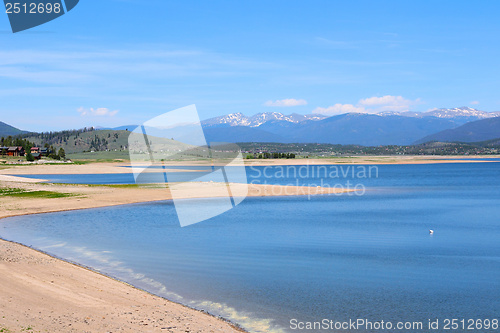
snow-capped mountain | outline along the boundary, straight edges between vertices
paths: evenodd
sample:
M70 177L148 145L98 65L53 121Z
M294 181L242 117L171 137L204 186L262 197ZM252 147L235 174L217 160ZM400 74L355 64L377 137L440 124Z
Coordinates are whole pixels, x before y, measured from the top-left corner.
M240 113L236 113L209 119L202 122L206 138L210 142L246 142L321 143L375 145L386 145L390 144L403 145L410 144L428 136L445 130L453 129L470 122L489 118L493 119L500 116L500 112L486 112L466 107L461 108L441 109L432 110L427 112L384 112L377 114L349 113L328 117L317 114L304 115L296 114L286 115L276 112L260 113L249 117Z
M250 122L249 123L249 118L241 113L234 113L226 115L212 118L202 121L202 125L205 126L212 126L224 124L227 124L231 126L249 126Z
M256 114L252 116L247 116L241 113L235 113L208 119L202 122L203 127L210 127L224 125L235 126L258 127L270 121L278 121L297 124L306 121L319 121L329 117L319 114L302 115L295 113L288 116L278 112L267 112ZM425 112L415 112L407 111L403 112L389 111L380 112L376 115L385 117L390 116L399 116L416 118L433 117L445 119L455 119L459 124L463 124L467 122L500 116L500 112L487 112L468 107L460 107L458 108L445 108L437 109Z
M445 118L466 117L474 117L479 119L483 119L495 117L500 116L500 114L496 112L487 112L468 107L461 107L457 108L443 108L429 111L424 113L424 116L432 116L440 118Z
M377 113L377 115L384 116L396 116L415 117L421 117L422 115L422 113L418 112L404 111L406 112L388 111L385 111Z
M379 115L384 116L394 116L417 117L419 118L424 117L433 117L449 119L458 118L468 118L471 120L477 120L491 118L500 116L500 112L487 112L468 107L461 107L457 108L444 108L436 109L425 112L396 112L388 111L379 113Z
M269 121L283 121L293 123L300 123L308 120L315 121L325 119L326 116L315 114L304 115L296 114L286 115L276 112L266 112L264 113L259 113L250 117L246 116L241 113L235 113L208 119L202 122L203 126L207 127L225 124L231 126L240 126L257 127Z

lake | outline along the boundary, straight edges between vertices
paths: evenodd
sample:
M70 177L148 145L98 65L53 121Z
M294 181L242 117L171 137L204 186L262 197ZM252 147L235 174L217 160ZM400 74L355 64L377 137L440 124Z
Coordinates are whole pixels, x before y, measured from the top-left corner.
M264 172L264 167L248 168L248 180L261 183L310 185L322 182L329 185L350 183L363 185L366 189L364 195L335 195L247 198L240 205L224 214L192 226L180 228L173 205L170 201L9 218L0 223L0 236L47 252L53 255L85 265L172 300L225 317L254 332L298 332L292 324L328 320L339 322L361 319L373 322L422 322L425 332L429 321L438 319L441 332L446 319L498 319L500 304L500 163L459 163L423 165L380 165L372 176L364 178L347 173L337 179L314 171L315 166L307 166L308 173L299 179L274 167ZM77 175L51 175L52 179L76 183L79 179ZM96 181L113 182L124 175L106 175ZM359 330L347 328L340 332L373 331L362 326ZM305 332L330 332L335 330L310 329Z

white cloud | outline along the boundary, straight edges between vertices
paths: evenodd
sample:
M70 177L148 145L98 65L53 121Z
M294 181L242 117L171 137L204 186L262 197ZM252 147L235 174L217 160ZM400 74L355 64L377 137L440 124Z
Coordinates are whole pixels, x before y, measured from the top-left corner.
M360 100L358 104L370 108L372 112L369 113L374 113L382 111L409 111L411 106L415 105L420 103L420 99L412 100L405 99L401 96L395 96L388 95L381 97L372 97Z
M325 108L319 107L315 109L312 113L322 114L327 115L335 115L347 113L365 113L365 108L363 107L358 107L351 104L335 104L335 105Z
M293 99L286 99L278 100L274 101L270 100L264 103L265 106L274 107L291 107L296 106L307 105L307 101L303 99L295 99L291 98Z
M473 105L478 105L481 103L478 101L471 101L470 104Z
M421 99L412 100L406 99L401 96L395 96L387 95L380 97L372 97L360 100L356 105L350 104L338 104L325 108L319 107L312 111L314 113L318 113L326 115L332 115L348 113L367 113L374 114L385 111L394 111L398 112L409 111L411 107L421 103Z
M81 116L114 116L120 111L116 110L111 111L107 108L96 108L98 109L91 108L87 109L81 106L78 110Z

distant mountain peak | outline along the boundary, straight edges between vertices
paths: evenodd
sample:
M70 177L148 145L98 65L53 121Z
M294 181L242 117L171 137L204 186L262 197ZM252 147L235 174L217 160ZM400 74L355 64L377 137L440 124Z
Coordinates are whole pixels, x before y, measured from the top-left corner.
M465 106L461 106L463 107L447 108L442 108L434 109L437 110L445 110L453 112L460 112L464 111L475 112L484 112L477 109ZM430 111L434 111L434 110L430 110Z
M387 111L378 113L378 115L385 116L396 116L415 117L420 118L427 117L448 118L446 119L461 118L468 118L469 121L485 119L500 116L500 112L489 112L478 110L474 108L463 106L464 107L448 108L438 108L430 110L426 112L418 112L404 111L406 112Z
M327 117L325 116L317 114L301 115L296 113L289 115L285 115L279 112L262 112L249 117L241 113L233 113L226 115L208 119L202 122L203 125L208 127L220 125L239 126L258 127L267 122L272 121L281 121L293 123L298 123L309 120L313 121L325 119Z
M490 118L498 116L498 114L484 111L478 110L474 108L463 106L464 107L450 108L442 108L433 110L423 113L425 117L425 115L443 118L466 117L477 118L477 120L482 119Z

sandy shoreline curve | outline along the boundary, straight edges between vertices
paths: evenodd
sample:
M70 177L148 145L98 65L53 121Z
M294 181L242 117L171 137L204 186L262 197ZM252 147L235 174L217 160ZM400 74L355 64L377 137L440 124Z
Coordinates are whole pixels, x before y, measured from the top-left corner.
M22 245L0 239L0 330L7 332L179 332L246 332L235 324L149 293L122 282L88 269L50 256Z
M130 187L126 185L92 185L40 183L37 179L20 183L16 181L6 181L0 174L0 188L17 188L28 192L39 191L48 191L63 194L67 197L59 198L22 198L2 196L0 203L0 219L13 216L36 214L115 206L128 204L172 200L172 195L169 188L156 187ZM247 197L280 196L315 195L326 194L338 194L355 191L324 187L291 186L256 184L231 184L233 192L239 192L248 191ZM217 187L224 188L228 184L211 184L197 183L193 185L197 192L193 194L192 189L177 190L175 198L203 198L220 196L222 191L214 191Z
M164 299L119 281L77 265L61 260L22 245L0 239L0 323L0 330L5 328L9 332L93 332L242 332L242 329L224 320ZM68 195L61 198L23 198L2 196L0 203L0 219L15 216L121 205L127 204L168 200L172 198L170 191L164 188L147 188L123 186L90 185L71 185L40 183L41 179L30 179L0 174L0 188L14 188L29 192L38 191L49 191ZM310 195L340 193L344 191L331 188L244 184L236 185L248 188L248 196ZM213 184L206 189L200 188L197 197L213 197ZM31 174L44 173L46 169L41 169ZM184 197L193 197L188 192ZM68 171L75 172L71 166ZM177 193L176 198L184 194ZM217 184L223 187L227 184Z

